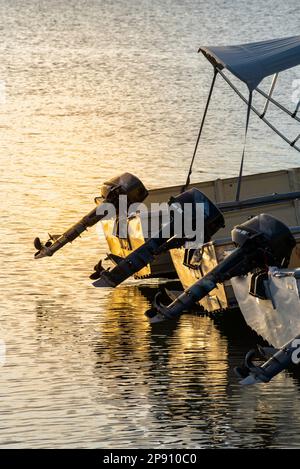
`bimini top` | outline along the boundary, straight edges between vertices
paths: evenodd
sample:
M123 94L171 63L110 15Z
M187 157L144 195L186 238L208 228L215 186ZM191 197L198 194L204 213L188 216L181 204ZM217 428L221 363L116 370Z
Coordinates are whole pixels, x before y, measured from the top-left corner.
M266 77L293 67L300 64L300 36L294 36L292 37L284 38L232 46L200 47L199 52L201 51L212 64L220 68L226 68L237 77L241 80L246 83L250 91L254 90L262 80Z

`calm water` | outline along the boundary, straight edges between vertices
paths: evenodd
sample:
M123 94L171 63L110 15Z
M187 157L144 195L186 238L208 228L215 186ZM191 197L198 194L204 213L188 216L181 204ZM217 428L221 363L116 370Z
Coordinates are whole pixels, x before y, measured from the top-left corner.
M6 84L6 103L0 104L1 148L1 201L0 274L1 296L0 338L7 346L6 364L0 368L0 447L192 447L300 447L300 379L287 373L280 375L270 385L241 389L232 371L258 339L234 318L213 320L205 317L183 316L178 323L154 328L146 322L144 315L156 290L155 282L142 286L132 281L114 291L93 289L88 278L94 263L107 251L104 242L98 243L95 228L51 259L33 260L33 237L51 232L58 233L89 210L103 180L126 170L136 173L148 187L184 181L211 75L211 66L196 53L200 44L233 43L299 33L299 2L295 0L214 1L186 0L74 1L0 0L0 79ZM236 175L239 163L245 110L221 81L212 102L211 114L195 169L194 180ZM298 165L298 155L253 118L247 154L246 173ZM276 93L292 108L292 79L300 77L300 72L295 70L280 80L281 90ZM276 122L293 135L294 129L279 116Z

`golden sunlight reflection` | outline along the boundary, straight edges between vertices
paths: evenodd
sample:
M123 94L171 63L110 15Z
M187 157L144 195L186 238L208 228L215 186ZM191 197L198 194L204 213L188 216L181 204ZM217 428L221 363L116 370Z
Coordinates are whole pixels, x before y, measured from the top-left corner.
M176 0L84 1L1 0L0 4L2 52L0 66L0 85L5 81L6 101L0 103L1 150L0 154L1 190L0 282L1 296L0 341L6 348L6 362L0 369L0 445L4 448L142 447L165 448L210 447L277 447L286 443L298 447L300 430L299 377L285 372L267 386L245 389L240 387L233 371L257 340L243 326L236 330L237 318L231 320L184 315L179 321L151 327L144 315L157 291L158 283L129 281L115 290L94 288L89 277L96 263L105 257L108 249L102 233L99 241L95 226L50 258L34 259L33 239L63 232L91 210L103 182L126 171L134 173L149 188L180 184L185 181L212 73L211 65L196 51L202 43L231 43L264 39L266 32L266 19L272 10L272 30L279 36L299 34L299 17L294 13L296 0L255 0L248 2L222 1ZM239 169L246 111L223 82L219 82L212 100L201 147L196 159L192 181L208 180L236 175ZM253 173L299 166L299 156L255 118L251 124L244 173ZM291 92L292 74L282 78L279 100L292 107ZM231 28L232 17L242 28ZM222 11L216 28L216 8ZM277 120L284 131L286 123Z

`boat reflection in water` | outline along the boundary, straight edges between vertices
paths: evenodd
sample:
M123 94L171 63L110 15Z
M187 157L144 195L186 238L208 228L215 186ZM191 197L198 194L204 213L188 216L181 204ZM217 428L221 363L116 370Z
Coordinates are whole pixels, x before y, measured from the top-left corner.
M238 383L233 371L234 366L238 365L254 339L259 343L259 338L245 324L237 312L211 318L207 316L183 315L179 320L151 326L143 315L156 291L156 284L141 287L132 285L109 291L104 302L101 314L92 318L90 325L93 331L87 344L87 331L78 330L77 345L83 340L88 349L91 360L84 367L90 370L87 386L96 402L99 415L98 440L106 447L121 447L125 444L134 447L157 447L166 445L170 447L221 447L225 446L246 447L272 447L296 441L295 428L300 428L299 381L287 373L282 374L272 385L243 389ZM293 432L290 425L291 417L294 422Z

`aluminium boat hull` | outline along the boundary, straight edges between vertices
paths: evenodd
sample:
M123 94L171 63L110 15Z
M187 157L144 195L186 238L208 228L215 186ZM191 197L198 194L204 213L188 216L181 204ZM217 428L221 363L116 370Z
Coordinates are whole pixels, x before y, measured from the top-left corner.
M292 193L300 190L300 167L288 170L283 170L244 176L243 181L241 197L243 201L268 195L272 198L272 194ZM265 211L281 219L290 226L300 225L300 204L299 200L277 202L265 206L260 205L256 208L255 203L245 208L232 204L232 209L224 212L226 226L215 235L216 240L228 237L233 226L244 221L249 217L256 215ZM109 254L124 258L144 243L148 238L148 234L144 233L140 217L137 215L128 219L129 235L125 240L113 235L114 219L102 221L103 230L109 249ZM192 184L192 186L200 190L215 203L226 205L235 198L238 178L226 178ZM179 271L178 263L174 266L174 254L165 253L157 258L135 275L136 278L165 277L173 278L177 276L182 277ZM148 195L144 202L146 206L150 207L152 203L158 203L167 202L170 197L179 194L183 186L172 186L150 190Z

